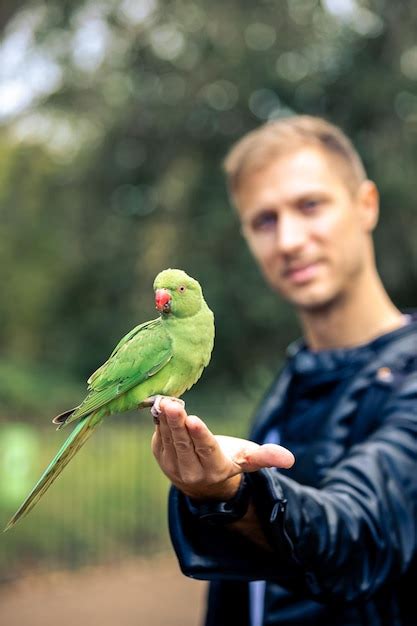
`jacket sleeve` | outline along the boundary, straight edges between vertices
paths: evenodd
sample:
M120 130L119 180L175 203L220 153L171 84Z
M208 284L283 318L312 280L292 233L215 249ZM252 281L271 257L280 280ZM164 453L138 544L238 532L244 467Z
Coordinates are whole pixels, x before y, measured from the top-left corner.
M366 598L386 583L395 581L407 568L416 554L417 534L417 372L406 379L402 389L385 406L381 426L362 443L352 447L340 463L330 469L318 489L304 486L285 476L277 470L267 469L249 475L252 485L254 505L265 533L274 551L270 555L226 527L210 526L193 518L187 509L185 499L178 491L172 490L170 506L171 536L184 574L207 579L229 578L249 580L262 579L274 581L290 589L304 590L317 599L341 599L348 601Z

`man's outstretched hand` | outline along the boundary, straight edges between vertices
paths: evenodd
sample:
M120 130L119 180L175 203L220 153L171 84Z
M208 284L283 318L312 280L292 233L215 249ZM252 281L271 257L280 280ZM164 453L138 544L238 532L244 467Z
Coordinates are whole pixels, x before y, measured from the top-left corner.
M177 401L166 398L161 401L159 421L152 439L152 450L161 468L174 485L186 495L195 499L212 499L227 500L234 496L239 486L242 473L255 471L267 467L288 468L292 466L295 460L293 454L285 448L274 444L259 445L250 441L233 437L213 435L202 420L195 416L187 414L185 410Z

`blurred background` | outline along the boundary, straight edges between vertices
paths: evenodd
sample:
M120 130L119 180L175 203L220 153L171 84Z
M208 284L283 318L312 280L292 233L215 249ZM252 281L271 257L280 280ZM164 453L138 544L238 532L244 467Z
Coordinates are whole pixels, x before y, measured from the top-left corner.
M180 267L199 279L216 317L217 335L213 361L196 388L185 397L190 411L204 416L216 432L243 435L257 403L280 365L288 343L300 332L291 310L267 290L244 245L225 190L221 162L230 145L244 133L267 120L296 113L319 114L342 126L356 145L381 192L382 216L375 236L379 268L394 302L403 309L416 305L417 246L416 174L417 158L417 3L382 0L210 0L1 0L0 13L0 267L2 289L0 311L0 527L5 524L67 433L55 433L49 417L80 402L88 375L105 360L119 338L139 322L154 317L152 278L164 267ZM136 624L146 601L137 594L141 587L150 606L146 624L194 624L202 602L202 586L182 578L171 555L166 525L166 481L158 471L148 448L152 429L148 412L111 419L98 431L29 518L0 539L0 616L12 624L51 624L77 604L73 599L95 580L100 603L92 599L67 623ZM166 580L178 603L166 596L171 618L161 617L161 590L154 582ZM127 609L112 616L102 597L115 591ZM65 598L56 595L56 588L69 590Z

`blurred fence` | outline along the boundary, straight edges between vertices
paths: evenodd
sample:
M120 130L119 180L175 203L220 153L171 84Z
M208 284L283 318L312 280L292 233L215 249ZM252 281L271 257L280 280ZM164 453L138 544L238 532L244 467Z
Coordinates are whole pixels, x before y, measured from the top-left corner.
M30 514L6 534L0 535L0 580L16 576L25 569L41 566L51 567L58 566L75 567L83 564L113 561L137 554L149 554L168 546L166 497L169 484L158 468L150 450L150 441L153 428L140 422L136 417L109 421L98 429ZM58 433L51 427L41 428L23 422L0 424L0 523L2 527L27 494L62 442L68 435L69 429Z
M26 496L69 433L70 428L57 432L50 424L39 426L29 423L12 421L0 422L0 581L11 579L35 568L73 568L83 565L113 562L137 555L150 555L170 548L167 524L167 496L169 483L158 467L151 451L150 444L153 428L150 414L145 412L139 416L137 412L106 420L69 464L30 514L4 535L1 530ZM255 405L255 396L250 397L230 388L204 396L193 392L188 393L190 409L203 416L215 416L209 425L218 433L245 436L248 419Z

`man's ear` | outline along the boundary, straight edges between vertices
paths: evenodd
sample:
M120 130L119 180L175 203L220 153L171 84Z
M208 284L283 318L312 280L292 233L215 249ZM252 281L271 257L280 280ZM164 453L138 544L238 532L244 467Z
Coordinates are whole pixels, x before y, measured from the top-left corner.
M368 232L372 232L375 228L377 224L379 216L379 192L374 182L370 180L366 180L361 183L358 193L358 206L360 213L361 219L364 229Z

